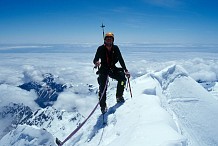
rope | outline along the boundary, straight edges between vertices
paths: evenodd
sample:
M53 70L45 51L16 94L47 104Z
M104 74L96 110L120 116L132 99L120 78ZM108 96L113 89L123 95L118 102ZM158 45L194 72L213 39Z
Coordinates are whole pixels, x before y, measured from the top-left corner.
M56 143L59 145L57 146L61 146L70 139L73 135L77 133L86 122L92 115L94 113L98 106L106 90L108 81L108 75L107 78L105 86L102 94L101 95L101 96L98 102L87 118L73 131L70 135L68 135L66 139L62 142L56 138Z

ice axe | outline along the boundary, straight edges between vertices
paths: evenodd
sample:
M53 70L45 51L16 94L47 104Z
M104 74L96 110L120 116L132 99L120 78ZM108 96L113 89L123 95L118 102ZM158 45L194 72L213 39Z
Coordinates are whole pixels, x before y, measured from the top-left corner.
M130 83L130 82L129 78L131 77L127 77L128 81L128 85L130 90L131 99L132 97L132 93Z

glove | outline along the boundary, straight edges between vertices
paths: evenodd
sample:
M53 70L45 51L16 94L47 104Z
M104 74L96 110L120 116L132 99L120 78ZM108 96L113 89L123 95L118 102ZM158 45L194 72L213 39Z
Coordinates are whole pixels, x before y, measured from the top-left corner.
M101 63L98 61L96 62L95 63L95 67L93 68L95 68L99 67Z
M129 74L128 70L127 70L124 72L127 78L130 78L130 72Z

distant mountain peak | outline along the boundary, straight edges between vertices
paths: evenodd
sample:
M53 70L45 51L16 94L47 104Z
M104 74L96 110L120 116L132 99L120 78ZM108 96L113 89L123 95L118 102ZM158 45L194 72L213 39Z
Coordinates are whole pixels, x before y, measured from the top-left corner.
M35 81L31 81L18 86L20 88L28 91L33 90L37 93L38 97L35 101L40 107L45 108L45 107L53 105L53 103L57 100L59 93L63 92L64 90L67 86L64 84L56 83L55 80L55 76L50 73L46 73L42 75L43 77L43 79L41 83L39 83Z

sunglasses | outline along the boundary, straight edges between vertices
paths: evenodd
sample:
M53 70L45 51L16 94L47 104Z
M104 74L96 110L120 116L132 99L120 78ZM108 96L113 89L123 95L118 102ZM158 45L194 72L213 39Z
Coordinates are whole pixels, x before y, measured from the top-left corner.
M112 39L113 41L113 37L105 37L105 40L111 40Z

